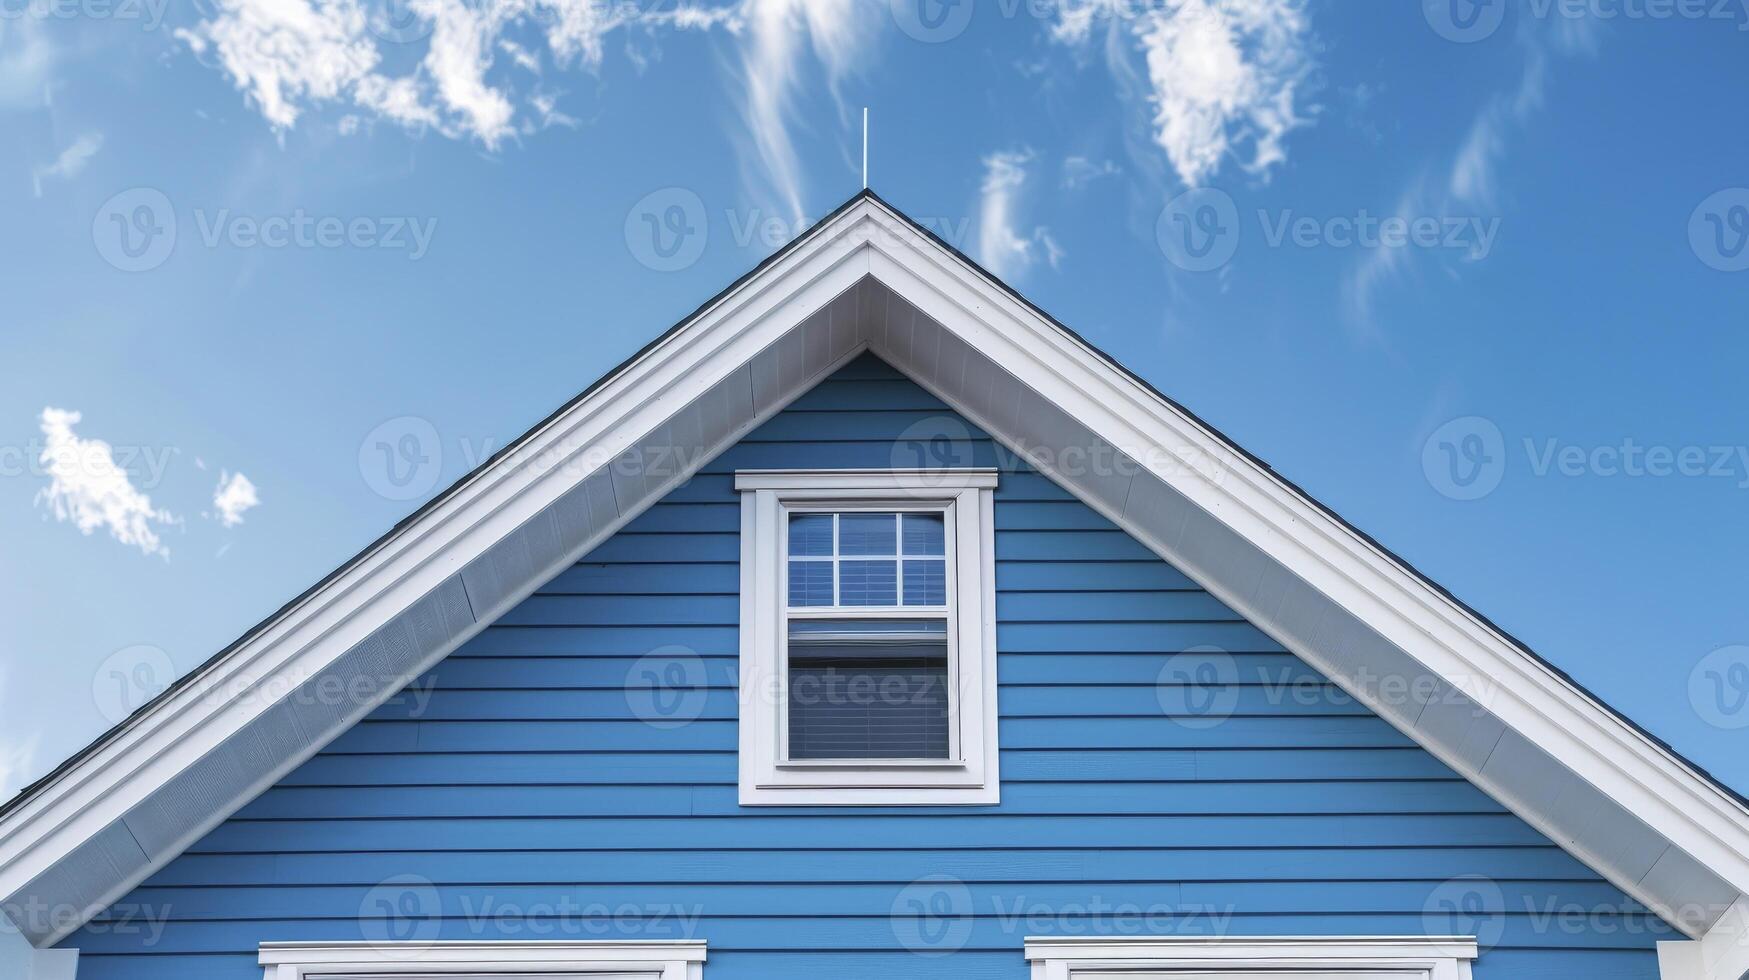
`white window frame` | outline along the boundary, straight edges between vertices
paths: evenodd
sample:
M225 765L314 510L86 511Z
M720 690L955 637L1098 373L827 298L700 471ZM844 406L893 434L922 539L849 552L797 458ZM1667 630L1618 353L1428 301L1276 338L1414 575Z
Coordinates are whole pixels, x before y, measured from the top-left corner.
M743 470L736 473L736 489L741 493L740 750L740 801L742 805L992 805L998 803L1000 786L997 741L993 493L998 481L995 469L895 470ZM946 760L786 760L787 624L789 615L828 615L905 619L949 617L950 752ZM942 510L946 515L949 607L848 607L788 610L787 516L792 510Z
M414 941L404 942L267 942L259 946L259 962L264 968L264 980L356 980L389 976L412 978L487 978L520 977L569 980L599 977L603 980L702 980L707 947L703 940L635 941Z
M1032 966L1032 980L1088 980L1119 974L1139 980L1169 977L1173 980L1334 980L1469 980L1478 949L1474 936L1185 937L1026 937L1025 953Z

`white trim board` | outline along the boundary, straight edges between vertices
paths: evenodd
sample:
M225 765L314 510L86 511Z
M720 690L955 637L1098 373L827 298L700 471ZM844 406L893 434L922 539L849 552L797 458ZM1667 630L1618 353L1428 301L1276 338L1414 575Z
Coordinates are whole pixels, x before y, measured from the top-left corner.
M301 980L318 977L328 980L396 975L478 977L528 975L531 979L603 976L605 980L701 980L707 953L704 941L414 941L400 942L264 942L259 947L258 961L264 969L264 980Z
M1469 980L1478 949L1474 937L1363 936L1268 937L1131 936L1125 937L1027 937L1024 954L1032 964L1032 980L1075 980L1079 977L1107 978L1116 973L1139 980L1172 977L1188 980L1253 980L1338 977L1369 980Z
M1102 465L1033 459L1037 466L1617 885L1699 938L1749 886L1749 815L1741 802L1348 526L871 195L862 194L205 668L0 813L0 895L80 909L46 930L19 924L39 947L59 940L368 712L380 698L313 719L284 713L289 693L322 679L381 672L383 699L638 513L708 458L865 348L880 355L1010 446L1110 451ZM1403 703L1368 685L1368 674L1438 678L1437 696ZM656 449L688 451L693 464L668 473L612 465Z

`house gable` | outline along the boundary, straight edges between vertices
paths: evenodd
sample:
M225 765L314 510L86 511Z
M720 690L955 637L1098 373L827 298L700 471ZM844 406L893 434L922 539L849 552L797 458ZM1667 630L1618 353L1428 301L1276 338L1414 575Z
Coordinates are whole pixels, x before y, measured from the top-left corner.
M866 191L852 200L330 577L0 811L0 891L10 908L42 904L71 913L19 925L37 946L50 945L151 874L549 578L623 527L708 460L863 349L874 350L1128 533L1550 838L1703 943L1672 956L1672 976L1733 978L1749 966L1741 924L1749 921L1749 814L1741 800L1613 712L1491 624ZM363 680L377 693L337 706L304 695L326 684ZM1381 676L1415 682L1411 699L1392 696L1368 682ZM1063 465L1062 449L1116 465ZM679 457L688 465L652 468L647 460Z
M710 950L705 977L1026 977L1026 936L1174 934L1478 934L1478 976L1656 977L1654 943L1678 934L1128 535L885 363L865 355L807 392L239 812L63 944L80 949L82 977L257 978L257 944L286 941L696 939ZM736 804L738 509L732 474L749 468L888 468L944 434L956 462L1001 469L995 509L1003 798L996 807L758 809ZM651 693L643 678L669 676L683 683ZM1207 664L1219 664L1214 685L1197 682Z

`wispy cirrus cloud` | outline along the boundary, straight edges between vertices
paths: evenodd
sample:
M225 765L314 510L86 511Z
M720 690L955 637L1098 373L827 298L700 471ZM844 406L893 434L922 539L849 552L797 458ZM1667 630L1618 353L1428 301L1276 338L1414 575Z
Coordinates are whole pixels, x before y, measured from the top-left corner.
M1026 232L1021 229L1024 191L1028 180L1028 167L1036 158L1030 148L993 153L985 157L978 212L978 258L987 270L999 278L1011 279L1025 272L1041 257L1054 269L1064 254L1046 227L1039 225Z
M1543 108L1545 84L1553 61L1559 57L1593 53L1598 43L1596 22L1589 18L1554 18L1551 24L1539 24L1529 19L1517 38L1523 59L1516 83L1487 97L1472 117L1448 162L1431 165L1418 172L1401 191L1393 216L1406 221L1422 217L1479 217L1480 213L1498 208L1501 195L1500 174L1513 138ZM1415 273L1409 248L1375 248L1362 253L1343 281L1341 295L1342 310L1349 329L1358 339L1377 339L1380 334L1374 318L1380 293ZM1464 259L1481 258L1473 253Z
M176 516L153 505L147 494L135 486L130 473L115 461L111 445L99 439L80 437L73 428L81 422L81 413L45 406L38 419L45 442L38 461L51 482L36 495L36 502L45 505L57 521L70 522L86 536L103 529L118 543L138 548L145 554L169 558L169 551L158 534L163 527L180 523Z
M40 198L43 194L43 180L48 179L70 179L78 175L95 155L103 144L103 136L99 131L82 135L61 151L53 162L36 168L33 172L33 194Z
M1311 25L1303 0L1165 0L1158 4L1138 4L1125 0L1088 0L1062 6L1052 31L1057 40L1074 45L1085 44L1104 28L1106 58L1121 89L1129 88L1137 74L1127 60L1138 52L1145 66L1153 141L1164 151L1180 182L1189 187L1202 186L1231 158L1247 172L1265 177L1286 159L1286 134L1306 123L1315 110L1302 105L1305 82L1313 66Z
M794 101L803 83L803 71L815 63L825 71L828 87L836 94L840 82L860 66L877 31L879 8L862 0L746 0L741 14L745 25L740 38L742 83L741 108L753 151L743 166L752 187L777 195L795 223L804 219L802 177L790 130L796 125Z

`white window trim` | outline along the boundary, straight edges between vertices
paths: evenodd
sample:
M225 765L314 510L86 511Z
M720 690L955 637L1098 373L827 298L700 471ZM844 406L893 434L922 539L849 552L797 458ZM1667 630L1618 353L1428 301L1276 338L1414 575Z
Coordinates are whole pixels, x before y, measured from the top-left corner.
M1189 978L1254 977L1280 974L1284 980L1305 972L1352 974L1357 978L1416 978L1420 980L1471 980L1470 964L1478 953L1475 937L1441 936L1417 937L1367 936L1297 937L1141 937L1028 937L1025 941L1025 957L1032 963L1032 980L1072 980L1081 975L1135 972L1142 979L1156 971Z
M259 946L259 963L265 968L264 980L306 980L312 978L376 977L399 974L488 977L519 976L559 978L608 974L616 980L702 980L707 945L701 940L628 942L610 941L308 942L269 942Z
M746 470L736 473L736 490L742 493L740 664L740 804L745 805L992 805L998 803L1000 785L997 740L993 492L998 480L995 469L889 470ZM781 757L785 651L780 640L787 603L783 561L785 505L792 503L865 503L884 500L909 505L938 503L951 508L954 610L950 680L956 695L953 706L955 754L948 760L861 761L853 763L785 763Z

